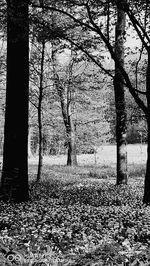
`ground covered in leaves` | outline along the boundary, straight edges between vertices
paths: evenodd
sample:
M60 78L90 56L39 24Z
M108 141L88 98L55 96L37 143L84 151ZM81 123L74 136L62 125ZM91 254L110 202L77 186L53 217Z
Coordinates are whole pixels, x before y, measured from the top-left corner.
M38 184L35 182L34 169L30 169L31 176L30 187L30 202L19 204L12 204L0 203L0 261L3 261L3 265L56 265L92 266L101 265L141 265L150 263L150 207L143 206L142 202L143 192L143 178L130 178L129 185L125 186L115 186L115 176L108 174L108 169L94 170L89 169L84 172L83 169L70 170L59 167L55 173L49 168L45 168L42 181ZM73 172L72 179L70 174L69 170ZM19 257L17 261L17 253Z

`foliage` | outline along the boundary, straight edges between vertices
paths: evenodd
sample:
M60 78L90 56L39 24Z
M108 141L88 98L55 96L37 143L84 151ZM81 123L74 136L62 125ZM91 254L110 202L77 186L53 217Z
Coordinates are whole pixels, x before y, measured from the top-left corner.
M116 187L110 180L101 178L101 173L98 179L86 177L82 177L74 179L54 178L52 173L48 171L43 174L43 182L37 183L32 179L30 183L30 200L28 203L14 204L5 203L1 202L0 209L1 253L5 261L9 252L19 252L26 261L32 257L32 265L36 260L41 261L45 259L45 265L113 265L121 265L121 263L129 262L129 265L138 265L134 263L146 263L149 259L150 229L150 208L142 205L143 181L139 181L133 180L131 185L126 186L122 185ZM25 263L22 265L30 265Z
M72 69L73 73L71 80L72 80L71 87L72 121L74 122L76 129L76 144L78 153L88 153L100 144L108 142L111 137L109 123L105 117L108 107L108 101L105 96L107 89L104 77L99 70L94 64L82 59L78 61L79 53L74 58ZM52 74L52 67L51 62L47 58L47 71L49 71L49 77L45 85L42 111L43 117L44 154L52 154L65 153L66 151L65 143L67 143L67 137L65 133L61 111L61 105L54 84L50 84L50 76L53 81ZM68 62L64 63L65 59L64 58L61 66L61 56L65 56L65 48L63 51L57 46L59 61L57 68L61 85L64 89L63 96L66 102L68 93L65 92L65 87L68 79L67 74ZM30 83L31 87L30 100L36 107L37 95L35 83L36 83L36 75L35 71L36 63L39 68L37 51L33 53L32 50L31 65L31 81ZM32 137L32 141L34 148L34 153L37 147L38 138L36 133L37 129L35 125L37 121L35 108L31 105L30 111L31 117L30 122L34 127L34 137ZM34 85L32 84L32 80L34 80ZM32 115L34 110L35 115ZM50 49L50 42L48 46ZM47 56L48 58L48 51Z
M133 124L129 125L131 124L128 125L127 136L127 142L130 143L146 143L147 141L147 135L146 124L144 128L145 121L143 120L144 121L140 121L139 120L137 124ZM142 124L142 128L141 126Z

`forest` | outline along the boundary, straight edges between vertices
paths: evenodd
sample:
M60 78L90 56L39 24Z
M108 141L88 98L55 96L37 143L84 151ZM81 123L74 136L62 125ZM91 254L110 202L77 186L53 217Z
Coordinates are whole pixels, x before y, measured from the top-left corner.
M45 266L88 266L113 265L123 266L150 265L150 260L150 4L149 0L18 0L0 0L0 177L0 265Z

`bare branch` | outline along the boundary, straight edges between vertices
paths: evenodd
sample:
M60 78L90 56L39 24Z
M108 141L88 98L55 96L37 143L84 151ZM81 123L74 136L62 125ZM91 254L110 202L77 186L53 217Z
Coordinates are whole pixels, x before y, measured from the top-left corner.
M138 90L139 89L135 89L136 92L140 94L142 94L146 96L146 92Z

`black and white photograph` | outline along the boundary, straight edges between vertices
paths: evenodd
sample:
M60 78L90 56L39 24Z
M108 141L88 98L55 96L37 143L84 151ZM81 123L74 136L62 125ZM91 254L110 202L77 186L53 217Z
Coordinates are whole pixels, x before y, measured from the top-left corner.
M150 261L150 0L0 0L0 266L150 266Z

